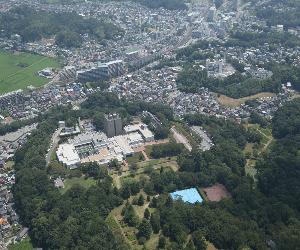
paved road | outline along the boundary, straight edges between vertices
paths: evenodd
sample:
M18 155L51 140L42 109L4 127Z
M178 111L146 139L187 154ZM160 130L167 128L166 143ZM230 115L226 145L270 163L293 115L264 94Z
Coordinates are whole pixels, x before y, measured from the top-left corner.
M190 151L192 151L192 147L187 138L183 135L177 131L175 127L172 127L171 129L171 133L172 132L175 139L177 143L181 143L184 144L185 147Z
M51 142L51 146L49 151L46 156L46 166L48 166L51 160L51 156L58 145L58 144L60 137L59 139L59 134L60 134L62 129L61 128L57 130L56 130L52 136Z

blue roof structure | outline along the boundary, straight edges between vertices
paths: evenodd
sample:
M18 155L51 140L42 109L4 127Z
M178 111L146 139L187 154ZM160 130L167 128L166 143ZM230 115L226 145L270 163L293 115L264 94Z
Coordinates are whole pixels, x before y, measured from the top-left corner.
M185 202L187 202L193 204L197 202L202 203L203 199L199 193L196 188L189 188L191 189L186 189L178 191L171 193L170 194L173 200L177 200L180 199Z

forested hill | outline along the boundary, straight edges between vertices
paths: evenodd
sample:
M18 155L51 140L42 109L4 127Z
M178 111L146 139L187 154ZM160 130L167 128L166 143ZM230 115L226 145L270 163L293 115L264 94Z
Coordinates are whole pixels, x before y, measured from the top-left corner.
M248 249L267 250L270 244L280 250L299 249L300 241L300 99L295 99L277 111L272 124L275 141L257 163L257 183L245 173L245 159L244 150L246 143L258 143L261 139L255 131L232 121L196 114L187 115L183 118L186 123L203 127L213 139L214 145L210 150L203 152L197 149L187 152L177 145L159 145L151 154L155 158L178 155L179 171L165 170L147 172L146 178L125 184L119 189L113 187L113 182L106 167L96 168L95 184L88 188L76 185L62 193L54 187L52 176L72 176L76 174L76 169L69 172L54 165L46 168L45 155L50 143L51 134L55 131L57 122L63 119L71 123L79 117L92 119L97 125L104 113L112 110L123 114L125 119L138 115L144 110L150 110L166 124L175 120L169 107L156 104L138 103L128 103L111 93L99 93L90 97L82 105L80 110L74 111L63 106L44 114L44 121L39 123L38 128L30 136L28 141L17 152L15 156L16 181L13 192L17 211L24 226L30 227L30 235L34 245L46 249L127 249L123 242L119 240L106 224L105 220L112 209L121 205L126 199L137 194L141 189L148 195L153 197L149 205L152 212L150 222L146 222L149 232L160 233L163 238L168 238L170 248L175 250L206 249L206 239L212 243L219 249ZM168 193L185 188L213 186L216 182L223 184L231 194L231 198L225 199L219 202L206 202L194 205L172 200ZM134 218L129 203L124 212L125 223ZM138 221L135 225L144 225ZM77 173L82 174L80 168Z
M275 116L272 123L273 129L273 135L277 140L270 153L258 166L259 170L259 186L263 193L264 193L269 197L275 198L287 205L298 213L300 212L300 98L289 103L278 111Z
M115 237L104 221L110 210L122 203L122 200L118 193L112 186L112 179L108 175L107 171L103 171L97 185L95 185L88 189L78 185L73 187L62 195L53 185L53 180L50 180L46 167L45 156L50 142L51 134L55 131L57 123L59 119L76 119L75 113L65 108L60 108L49 112L44 116L45 120L39 124L37 130L32 133L28 141L15 155L16 169L16 183L13 190L16 208L24 225L30 228L30 235L34 245L48 249L104 249L119 250L128 249L124 246Z
M171 202L167 198L159 197L157 204L159 214L164 232L173 240L179 243L183 242L187 234L192 234L192 247L198 246L195 249L206 249L200 239L204 237L220 249L271 249L286 250L299 249L300 243L300 131L300 99L296 99L279 109L274 118L272 124L275 142L268 153L257 163L258 175L257 173L258 182L256 186L251 179L244 176L241 166L244 164L242 160L238 160L239 150L229 143L234 138L239 142L240 148L244 146L244 139L240 140L245 132L225 123L221 124L217 119L207 118L191 115L186 120L191 124L204 126L211 134L220 136L216 141L216 147L221 146L220 150L213 149L209 156L205 153L203 154L194 152L189 156L180 157L179 163L182 171L194 171L194 178L190 179L191 184L199 173L202 184L209 181L208 175L211 179L216 172L217 179L231 190L232 200L225 200L218 203L207 203L200 206L192 206L179 202ZM238 163L232 172L228 171L225 164L222 171L218 169L219 163L215 164L219 160L231 167ZM182 176L180 180L184 181L188 176L186 172ZM230 135L229 131L236 133L235 138ZM210 173L206 176L208 168Z
M273 135L277 140L270 153L259 163L257 167L259 171L258 178L258 186L262 193L263 193L276 204L278 210L272 219L276 225L270 228L279 249L299 249L300 243L300 162L300 99L296 99L278 110L272 122L273 131Z
M266 1L254 0L246 0L255 4L256 4L255 10L258 17L266 20L269 25L276 25L278 24L283 25L287 28L295 27L300 26L300 19L299 15L300 7L300 0L270 0Z
M100 21L96 19L92 18L87 19L75 13L52 13L44 11L38 11L30 7L25 5L16 7L5 13L0 14L0 30L3 30L4 35L9 37L12 35L17 34L21 35L22 40L26 42L30 42L39 40L43 38L55 37L58 45L66 47L78 46L82 43L82 39L81 35L86 34L100 41L104 39L112 39L122 34L122 30L111 23L104 21Z
M98 172L93 180L94 185L87 187L78 184L63 192L54 187L52 176L63 176L71 178L82 174L80 169L68 171L62 166L57 165L46 167L45 155L50 144L51 136L57 127L58 120L65 120L67 124L74 124L79 117L93 119L97 127L104 114L112 111L121 113L125 115L136 115L144 110L149 110L159 116L162 121L173 115L170 108L159 104L129 103L119 100L117 96L111 93L99 93L92 96L82 104L82 109L78 111L73 111L67 107L58 107L44 114L42 119L37 128L30 136L28 141L16 152L15 157L16 182L13 189L15 205L23 225L30 229L30 236L34 246L42 247L44 249L82 249L93 250L97 249L126 250L128 246L112 233L105 220L112 209L124 203L120 191L113 186L113 181L107 170L107 166L103 167L97 167Z

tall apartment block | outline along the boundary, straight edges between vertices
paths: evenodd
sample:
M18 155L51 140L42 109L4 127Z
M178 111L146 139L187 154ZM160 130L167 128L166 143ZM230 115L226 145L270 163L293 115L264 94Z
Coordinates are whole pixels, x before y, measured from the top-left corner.
M115 60L117 61L112 61L107 63L101 64L99 66L99 70L101 77L108 79L108 78L120 76L124 74L125 73L125 69L124 64L122 60Z
M78 71L78 80L81 82L91 82L101 80L107 80L111 78L111 77L115 77L123 75L125 73L125 69L124 64L122 60L117 60L115 61L111 61L107 63L104 63L100 64L96 67L94 67L90 69L82 71Z
M105 116L105 122L104 126L106 135L110 138L115 136L120 135L123 133L122 122L122 120L119 114L110 114Z

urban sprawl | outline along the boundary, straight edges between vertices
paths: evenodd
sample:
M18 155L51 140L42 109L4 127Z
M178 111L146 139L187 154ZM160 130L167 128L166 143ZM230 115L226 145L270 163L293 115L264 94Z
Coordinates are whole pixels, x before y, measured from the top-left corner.
M160 66L161 60L181 60L175 57L177 51L201 41L217 41L221 43L228 40L232 27L245 31L255 32L258 26L263 29L268 25L251 14L251 5L229 0L228 6L218 9L209 1L201 1L188 4L188 10L151 9L134 2L119 2L115 1L100 3L86 1L70 5L41 3L36 0L0 1L0 12L6 12L13 7L26 4L35 9L58 13L67 12L75 12L81 16L99 19L104 15L110 16L113 23L125 31L122 37L101 44L86 35L80 48L62 48L55 44L53 39L43 39L36 42L24 43L17 34L9 38L0 37L0 48L9 51L25 51L49 57L61 57L64 66L60 69L46 68L38 72L38 75L49 79L49 83L40 88L29 88L0 95L0 124L10 124L14 121L24 121L40 116L53 107L61 105L71 105L74 110L80 109L80 104L92 94L103 91L101 87L93 87L90 82L107 82L109 86L105 91L112 92L127 100L136 100L169 105L179 119L190 113L198 113L233 119L239 123L244 119L249 117L254 108L242 102L239 106L227 106L220 103L218 94L214 93L203 87L195 93L188 93L180 90L177 85L177 77L184 68L180 66ZM142 152L141 147L157 143L151 130L139 119L124 125L118 113L108 113L105 117L105 129L97 132L90 120L79 120L75 127L68 127L63 119L57 126L57 130L53 136L47 157L54 152L59 162L69 169L74 169L87 162L96 162L102 165L114 160L121 162L126 161L126 157L130 156L137 152ZM199 52L213 54L213 58L208 59L201 65L195 63L195 67L206 69L210 77L222 79L234 74L236 70L230 63L233 58L245 65L245 73L257 79L266 79L272 77L272 72L265 68L252 66L272 62L283 62L289 56L296 66L300 61L300 47L292 48L278 47L274 49L266 42L258 47L246 48L241 46L227 47L209 47ZM38 124L34 123L7 134L0 136L0 240L0 249L5 249L11 242L20 240L26 236L28 229L21 226L13 205L12 187L15 180L14 170L9 166L17 149L21 147ZM254 110L269 120L277 109L296 94L291 83L286 82L277 94L257 99L258 104ZM208 135L199 126L192 129L204 139L203 151L209 149L212 143ZM277 32L286 32L299 36L300 30L296 28L284 30L282 25L271 27ZM63 187L63 180L55 179L56 187ZM152 113L147 112L150 117L159 121ZM63 143L58 143L59 138L66 138ZM190 145L185 145L188 150Z

